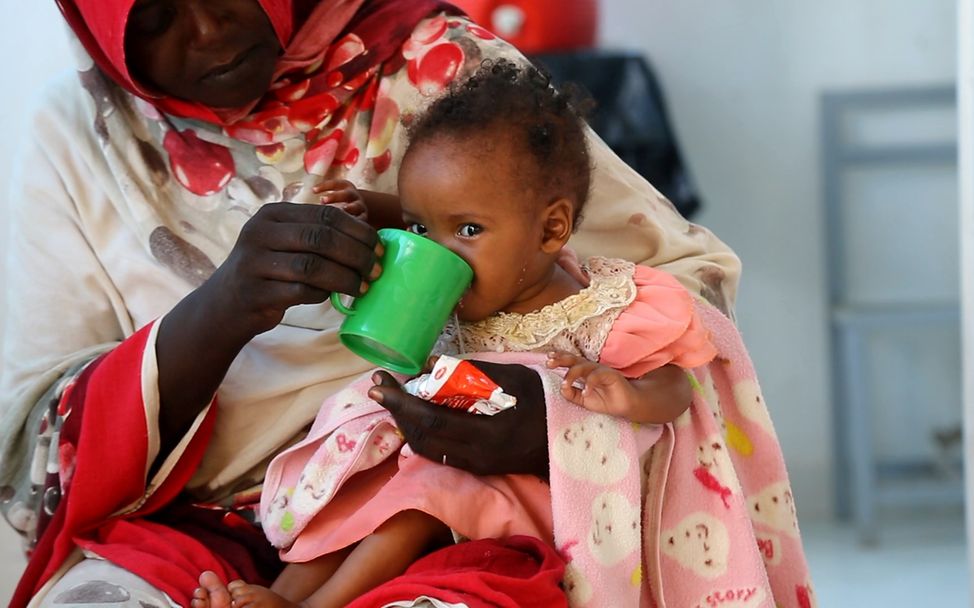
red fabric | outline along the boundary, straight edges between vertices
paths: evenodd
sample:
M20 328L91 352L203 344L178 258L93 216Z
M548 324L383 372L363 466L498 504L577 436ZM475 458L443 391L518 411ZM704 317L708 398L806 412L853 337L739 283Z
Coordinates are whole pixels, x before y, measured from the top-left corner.
M136 0L56 0L64 16L92 58L111 78L128 90L146 98L150 95L135 83L128 70L125 59L124 38L128 15ZM291 37L293 24L290 0L259 0L269 18L281 44L285 46Z
M88 366L66 398L68 402L62 408L65 414L60 440L62 445L73 444L76 454L74 471L53 517L33 554L11 602L11 606L26 606L30 599L59 568L77 545L96 547L104 532L103 527L111 524L113 514L140 499L145 491L148 450L148 433L145 408L141 392L141 373L142 359L151 324L130 337L111 352ZM129 517L147 513L175 495L198 465L213 426L215 408L211 408L209 415L174 471L157 491L159 496L149 501Z
M179 605L189 606L193 591L198 585L199 574L205 570L212 570L225 582L243 577L228 561L217 555L208 546L191 536L168 526L141 519L128 520L120 519L111 521L97 529L92 540L80 540L78 545L139 576L168 595Z
M559 585L564 573L565 563L552 548L538 540L527 536L513 536L507 539L486 539L461 543L437 551L415 562L403 575L388 582L350 603L346 608L371 608L400 600L416 598L425 595L446 602L466 604L469 608L568 607L567 598Z
M341 74L340 84L352 82L389 58L409 35L417 22L438 9L453 8L448 3L435 0L323 0L303 24L293 24L293 0L259 0L273 26L284 51L275 74L275 83L287 85L286 89L307 87L320 93L332 87L325 84L336 81L335 71ZM124 37L128 16L135 0L56 0L63 14L94 61L106 74L126 90L147 100L166 113L223 125L236 123L245 117L268 119L281 106L281 101L271 92L250 107L227 111L214 109L198 103L160 96L135 82L126 65ZM327 55L341 55L341 34L352 29L368 53L342 65L329 65ZM321 67L309 74L303 69L316 64ZM302 102L317 99L318 95L303 97ZM327 100L318 98L314 105L326 104Z
M141 93L145 93L133 80L126 65L124 39L128 16L136 0L58 0L58 4L74 30L84 29L85 36L82 40L89 52L98 63L100 67L111 66L111 77L128 90ZM292 13L290 0L258 0L268 16L282 47L286 47L292 35Z

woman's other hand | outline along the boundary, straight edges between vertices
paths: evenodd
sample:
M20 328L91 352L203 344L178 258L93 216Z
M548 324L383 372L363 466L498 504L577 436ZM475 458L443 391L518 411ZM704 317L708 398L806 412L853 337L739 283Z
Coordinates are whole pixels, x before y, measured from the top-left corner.
M479 475L522 473L535 475L546 479L548 475L548 446L543 385L537 373L526 366L471 361L509 394L517 397L517 406L492 416L477 415L430 403L406 393L391 375L378 370L373 377L374 386L368 395L391 413L407 442L415 452L431 460L466 470Z
M590 278L584 270L576 253L572 248L566 246L561 249L555 262L583 287L587 287L590 283Z

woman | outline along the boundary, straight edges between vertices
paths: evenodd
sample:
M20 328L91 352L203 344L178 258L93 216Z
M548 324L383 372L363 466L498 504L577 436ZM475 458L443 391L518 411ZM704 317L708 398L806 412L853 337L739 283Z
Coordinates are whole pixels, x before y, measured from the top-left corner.
M268 458L301 435L323 399L369 366L340 347L334 332L341 318L324 303L331 291L359 294L378 273L375 232L334 207L302 204L319 199L314 187L325 179L344 178L369 191L393 192L404 143L402 124L454 80L463 77L492 56L518 57L515 50L437 2L413 0L59 0L62 10L85 50L77 77L55 84L36 116L12 204L6 340L0 392L3 411L1 476L9 521L37 543L13 605L65 593L89 581L107 581L149 604L165 601L155 588L185 605L202 569L259 580L273 576L273 560L262 560L258 535L232 508L252 503ZM708 232L683 221L660 196L598 142L592 141L596 172L585 226L572 242L579 253L615 256L664 267L723 310L731 307L738 274L738 259ZM401 392L388 375L383 380L382 399L417 453L478 473L545 472L547 458L540 381L528 368L497 365L490 372L527 406L490 423L430 406Z

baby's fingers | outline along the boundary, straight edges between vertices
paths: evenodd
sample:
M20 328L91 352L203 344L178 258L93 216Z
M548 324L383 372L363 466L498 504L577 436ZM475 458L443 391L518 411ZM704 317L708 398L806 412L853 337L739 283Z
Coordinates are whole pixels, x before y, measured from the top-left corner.
M604 366L598 366L598 369L593 370L585 376L584 381L585 385L583 391L583 395L587 396L599 389L607 389L620 382L626 381L620 372Z
M577 363L571 365L565 375L562 387L575 387L580 389L585 387L588 382L588 376L600 368L599 364L580 358Z
M554 351L548 353L547 357L546 366L551 369L563 367L567 368L581 362L587 361L586 359L570 353L562 351Z
M336 207L355 218L363 221L367 221L368 217L367 209L363 203L355 201L357 202L332 202L324 203Z
M321 195L319 199L320 203L325 204L341 203L354 204L362 204L360 194L355 190L336 190L334 191L329 191Z
M355 190L355 186L350 181L342 179L328 179L330 180L325 180L315 185L312 189L313 192L320 194L324 192L340 190Z

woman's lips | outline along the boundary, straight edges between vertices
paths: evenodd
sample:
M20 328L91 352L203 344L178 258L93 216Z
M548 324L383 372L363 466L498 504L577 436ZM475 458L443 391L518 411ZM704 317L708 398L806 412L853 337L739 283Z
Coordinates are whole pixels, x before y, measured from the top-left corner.
M255 45L243 51L242 51L230 61L217 66L211 69L200 78L201 81L223 80L234 76L236 72L240 70L258 47L260 45Z

